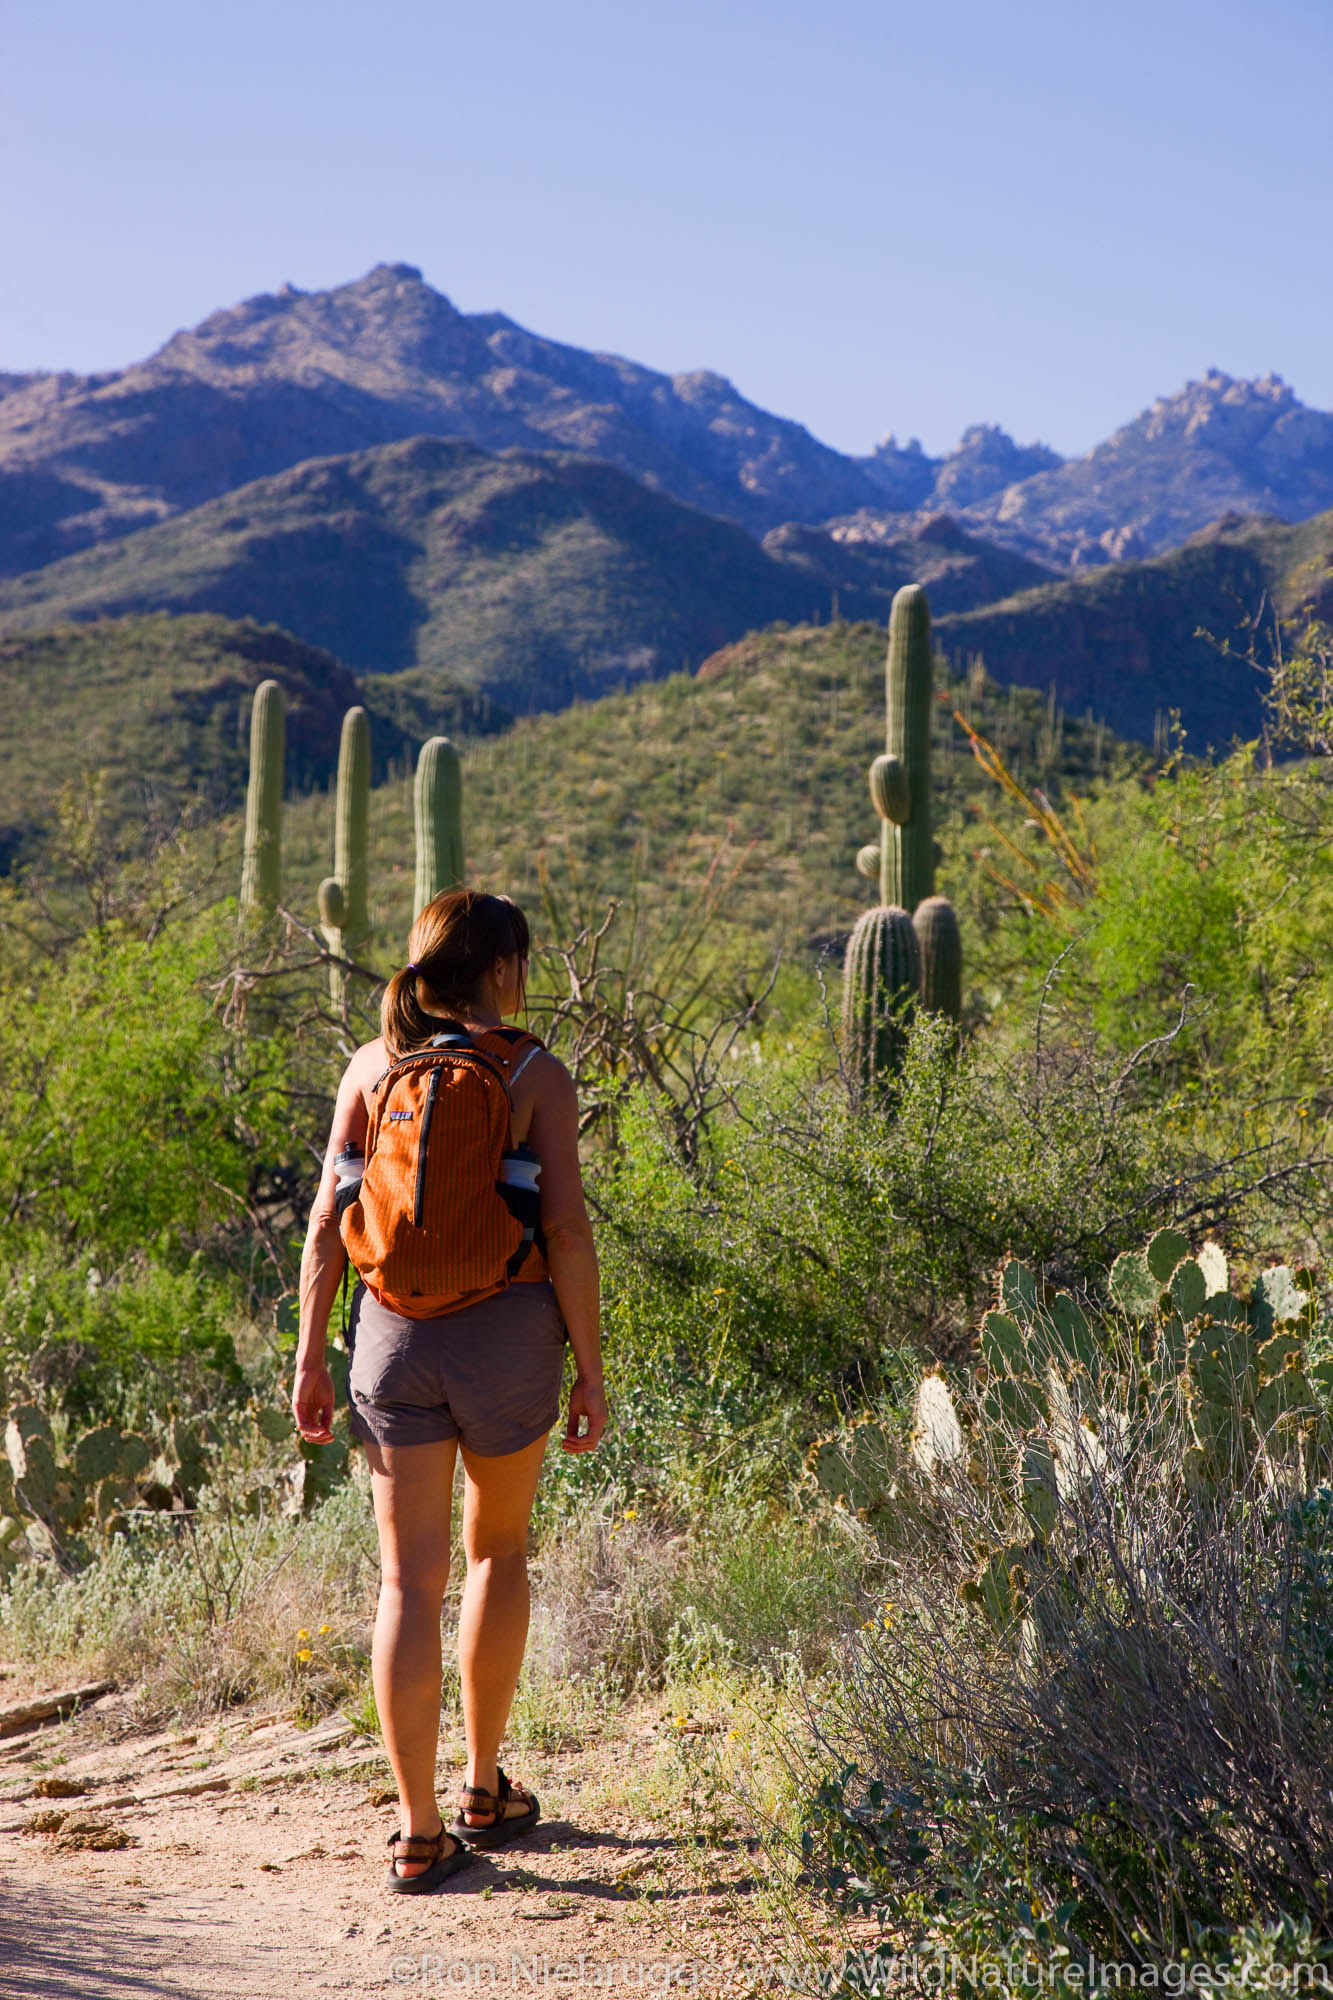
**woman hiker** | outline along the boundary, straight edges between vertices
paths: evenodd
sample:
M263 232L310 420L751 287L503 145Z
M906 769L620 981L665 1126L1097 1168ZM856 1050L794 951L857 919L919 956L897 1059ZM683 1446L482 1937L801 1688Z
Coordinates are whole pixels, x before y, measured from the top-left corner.
M562 1448L593 1451L607 1421L599 1341L597 1260L579 1174L577 1101L570 1073L532 1036L502 1024L524 1009L530 931L510 899L461 890L440 894L418 915L409 939L410 963L391 980L382 1000L380 1037L356 1050L341 1081L319 1190L311 1214L300 1276L300 1332L292 1406L302 1437L329 1442L335 1397L325 1358L326 1329L348 1257L361 1278L350 1307L349 1420L369 1459L382 1577L373 1639L373 1684L385 1745L401 1793L401 1829L390 1838L389 1888L399 1892L428 1891L471 1858L471 1849L498 1847L537 1823L537 1798L508 1779L496 1762L526 1643L530 1607L526 1555L530 1515L548 1434L557 1418L567 1330L576 1365ZM468 1774L454 1822L446 1829L434 1792L442 1681L441 1610L449 1569L452 1489L457 1454L464 1466L463 1540L468 1564L457 1633Z

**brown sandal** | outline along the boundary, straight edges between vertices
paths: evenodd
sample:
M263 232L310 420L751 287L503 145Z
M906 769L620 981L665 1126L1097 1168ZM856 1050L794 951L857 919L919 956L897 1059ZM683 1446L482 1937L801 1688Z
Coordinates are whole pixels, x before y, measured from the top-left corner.
M498 1768L496 1793L474 1785L464 1785L460 1809L449 1829L450 1833L473 1848L492 1850L531 1830L540 1817L539 1800L525 1787L512 1785L503 1770ZM505 1816L504 1806L514 1798L527 1799L528 1807L521 1815ZM489 1813L491 1824L475 1828L463 1816L469 1813Z
M442 1824L437 1836L403 1836L397 1831L388 1838L391 1856L387 1877L388 1890L397 1893L422 1893L433 1889L450 1875L468 1864L472 1857L467 1848L455 1839L452 1851L444 1853L445 1843L455 1836ZM417 1874L409 1876L398 1875L396 1863L426 1860L430 1864Z

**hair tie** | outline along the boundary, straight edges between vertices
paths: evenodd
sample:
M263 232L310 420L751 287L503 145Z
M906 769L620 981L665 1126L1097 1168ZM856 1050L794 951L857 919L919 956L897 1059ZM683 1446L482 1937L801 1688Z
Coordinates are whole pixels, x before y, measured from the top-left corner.
M407 973L420 976L421 970L420 966L415 962L410 962L405 969Z

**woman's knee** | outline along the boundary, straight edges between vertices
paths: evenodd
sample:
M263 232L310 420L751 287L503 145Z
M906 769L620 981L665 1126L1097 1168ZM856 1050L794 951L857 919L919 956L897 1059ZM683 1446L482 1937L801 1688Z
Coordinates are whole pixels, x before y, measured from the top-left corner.
M493 1538L482 1536L468 1537L465 1551L469 1576L484 1571L492 1579L509 1581L526 1576L528 1559L526 1529L521 1540L510 1535Z
M387 1597L401 1601L405 1609L431 1611L438 1617L449 1578L449 1565L447 1558L442 1562L420 1563L381 1562L381 1602Z

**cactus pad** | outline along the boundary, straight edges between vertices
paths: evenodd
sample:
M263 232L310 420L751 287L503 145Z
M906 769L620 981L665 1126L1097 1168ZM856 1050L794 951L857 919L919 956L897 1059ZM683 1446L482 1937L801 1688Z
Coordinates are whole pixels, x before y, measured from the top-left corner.
M934 1473L958 1460L964 1451L964 1439L953 1400L946 1384L938 1374L927 1374L919 1385L915 1403L915 1419L912 1443L912 1455L917 1465L926 1473Z

